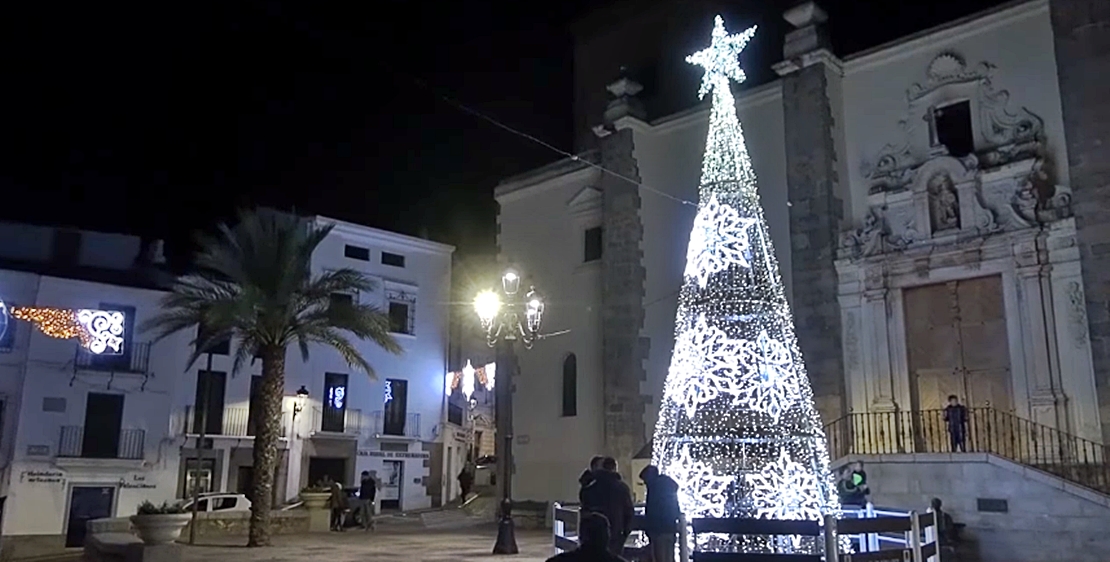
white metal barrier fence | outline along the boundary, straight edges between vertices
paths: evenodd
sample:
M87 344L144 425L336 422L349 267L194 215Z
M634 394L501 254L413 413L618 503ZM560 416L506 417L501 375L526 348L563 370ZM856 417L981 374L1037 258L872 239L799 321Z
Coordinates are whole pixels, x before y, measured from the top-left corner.
M837 544L837 536L849 537L854 552L839 555L839 562L873 562L881 560L901 560L907 562L941 562L938 529L940 514L930 509L924 514L887 508L878 508L869 503L862 507L844 509L840 517L829 515L823 523L826 545ZM579 506L557 503L553 504L553 544L556 553L578 548ZM684 520L679 526L679 562L690 562L692 557L688 545L689 523ZM648 543L639 526L644 507L637 506L635 531L629 541L631 548L644 548Z

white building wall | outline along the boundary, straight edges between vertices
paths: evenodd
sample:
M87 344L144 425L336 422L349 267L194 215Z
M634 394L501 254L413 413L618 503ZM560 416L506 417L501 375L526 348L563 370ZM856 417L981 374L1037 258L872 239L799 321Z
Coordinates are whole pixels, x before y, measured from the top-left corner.
M299 376L287 381L287 390L291 395L302 384L310 390L312 406L306 407L306 413L319 406L324 390L324 372L349 374L348 408L360 410L363 419L357 445L358 456L349 486L357 485L362 470L376 471L382 477L386 460L400 460L404 463L401 502L402 509L428 508L433 502L424 482L433 477L433 470L442 476L445 467L440 455L439 466L433 466L432 450L443 442L444 376L448 369L447 360L450 309L451 261L453 247L424 240L318 217L317 224L336 224L332 234L322 242L313 257L314 274L345 267L361 271L377 282L377 289L371 294L359 295L359 302L388 310L387 292L402 291L415 296L414 329L412 335L394 334L395 339L405 349L402 355L389 354L372 342L354 343L376 371L376 379L351 369L335 351L328 349L314 353ZM407 413L419 415L419 430L406 439L378 439L372 431L375 413L384 411L385 379L407 379ZM384 459L370 453L382 449L382 442L405 444L409 455ZM370 261L363 261L344 257L344 246L349 245L370 249ZM381 264L381 251L405 256L404 268Z
M144 499L158 503L174 499L179 443L172 437L170 407L187 354L189 336L177 334L151 347L148 375L75 370L74 358L78 342L47 337L27 322L15 321L17 349L2 358L5 371L25 380L21 391L6 388L20 405L17 416L6 417L15 427L3 525L3 535L64 535L71 491L74 486L112 486L115 492L111 516L131 515ZM134 306L136 327L158 310L160 291L6 272L0 278L7 301L15 304L67 308L97 308L102 303ZM144 430L143 459L58 459L60 435L64 426L84 426L86 397L91 392L124 395L122 430ZM151 338L135 330L129 338L132 345L149 342ZM44 411L44 399L51 399L53 411ZM12 435L5 427L5 439Z
M577 477L591 457L601 452L604 409L602 400L600 310L601 262L584 263L584 230L600 225L600 193L592 187L597 185L597 171L581 167L576 171L558 174L554 179L498 196L501 207L499 243L502 263L519 268L526 285L531 281L546 299L542 332L570 331L565 334L538 341L530 351L516 345L520 371L514 382L514 500L571 500L577 498ZM562 367L569 353L577 355L577 416L562 417Z

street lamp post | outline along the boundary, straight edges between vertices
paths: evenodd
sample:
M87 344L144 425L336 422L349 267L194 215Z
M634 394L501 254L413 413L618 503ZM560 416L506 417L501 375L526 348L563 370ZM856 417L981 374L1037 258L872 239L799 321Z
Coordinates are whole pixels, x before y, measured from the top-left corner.
M496 429L500 446L497 452L498 476L502 488L498 532L493 554L515 554L519 552L515 539L515 530L512 518L511 482L513 465L512 450L512 380L517 364L514 352L514 343L519 340L528 350L538 338L544 307L544 301L532 286L522 299L519 294L520 276L515 271L507 270L502 276L502 289L500 293L490 290L479 293L474 300L474 308L486 333L487 343L496 349L497 381L495 386L496 398Z

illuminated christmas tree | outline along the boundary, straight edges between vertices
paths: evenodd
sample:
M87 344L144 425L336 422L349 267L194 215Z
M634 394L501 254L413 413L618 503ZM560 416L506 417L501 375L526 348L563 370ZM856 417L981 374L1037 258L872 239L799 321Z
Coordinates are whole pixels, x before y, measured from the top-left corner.
M706 68L699 95L712 93L713 101L701 179L699 205L689 242L684 278L676 318L675 345L653 441L653 462L680 484L680 504L687 517L734 517L819 520L823 514L839 510L825 439L796 339L792 317L759 198L755 178L728 80L745 80L737 56L755 32L755 26L738 35L727 35L721 16L716 17L711 47L687 57L687 61ZM784 542L752 539L738 546L747 552L784 548ZM816 550L820 545L794 537L785 547L793 550Z

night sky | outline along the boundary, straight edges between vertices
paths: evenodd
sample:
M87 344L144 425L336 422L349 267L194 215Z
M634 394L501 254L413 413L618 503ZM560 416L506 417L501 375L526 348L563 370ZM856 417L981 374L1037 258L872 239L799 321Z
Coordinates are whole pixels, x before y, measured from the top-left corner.
M518 2L255 2L234 0L223 2L29 2L4 14L3 80L0 89L0 189L6 196L0 219L167 237L172 258L188 250L189 232L230 216L237 206L260 204L329 216L453 243L464 253L492 248L495 211L491 191L499 179L559 159L560 155L493 126L441 100L444 94L500 121L567 150L571 149L572 46L567 24L602 1ZM924 7L905 8L901 3L825 0L837 54L852 53L1000 3L996 0L933 0ZM766 1L759 11L774 19L794 1ZM756 38L775 45L764 51L781 55L781 34Z

